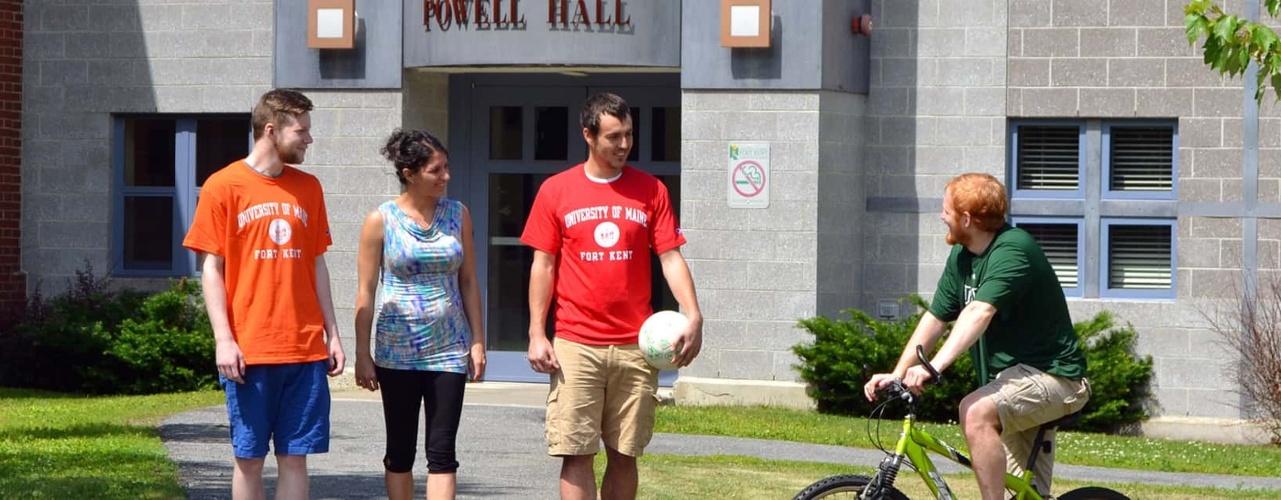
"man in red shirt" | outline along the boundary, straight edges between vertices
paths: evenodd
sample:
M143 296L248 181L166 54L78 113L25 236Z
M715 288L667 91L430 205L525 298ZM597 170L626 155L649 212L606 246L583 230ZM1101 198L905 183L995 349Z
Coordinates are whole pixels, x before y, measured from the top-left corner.
M535 371L552 374L546 421L548 454L563 457L560 481L561 499L594 499L597 491L592 461L604 439L608 462L600 491L603 499L635 498L637 490L637 459L651 439L654 424L658 370L645 361L637 345L639 328L652 312L650 250L658 254L664 276L690 323L677 339L681 348L672 360L678 366L687 366L701 350L702 320L690 272L679 248L686 242L677 225L667 188L654 176L624 164L634 141L629 106L617 95L605 93L589 97L580 116L583 136L589 148L588 160L548 179L540 187L520 241L535 249L530 282L529 362ZM545 336L545 323L552 296L557 306L554 342Z

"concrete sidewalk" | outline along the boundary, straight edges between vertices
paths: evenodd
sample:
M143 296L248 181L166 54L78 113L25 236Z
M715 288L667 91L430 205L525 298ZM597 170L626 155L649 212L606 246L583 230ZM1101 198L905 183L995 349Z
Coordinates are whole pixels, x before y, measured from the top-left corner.
M547 385L486 382L469 385L458 439L459 475L458 498L493 498L556 499L559 461L545 455L543 424ZM382 476L383 424L379 394L362 391L334 392L330 453L309 457L312 479L312 499L386 499ZM230 498L231 465L226 410L220 406L179 414L163 422L160 432L192 500ZM772 459L851 464L851 473L870 471L884 456L876 450L764 440L682 435L656 434L646 453L688 455L742 455ZM1281 478L1262 478L1199 474L1181 474L1061 465L1055 467L1056 477L1108 482L1274 489L1281 495ZM267 460L268 489L273 488L274 460ZM953 464L935 460L945 473L962 470ZM414 471L421 474L426 464L420 448ZM423 495L420 479L418 498Z

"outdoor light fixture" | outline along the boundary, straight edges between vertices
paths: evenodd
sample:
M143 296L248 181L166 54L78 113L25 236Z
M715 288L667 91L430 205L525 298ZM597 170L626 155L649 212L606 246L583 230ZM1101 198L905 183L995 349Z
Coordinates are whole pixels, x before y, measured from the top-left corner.
M721 46L739 48L743 47L758 48L765 48L770 46L771 15L771 0L721 0Z
M351 49L355 47L355 39L356 17L354 7L354 0L308 0L308 47L314 49Z
M851 30L854 35L871 36L872 28L872 16L868 14L862 14L851 19Z

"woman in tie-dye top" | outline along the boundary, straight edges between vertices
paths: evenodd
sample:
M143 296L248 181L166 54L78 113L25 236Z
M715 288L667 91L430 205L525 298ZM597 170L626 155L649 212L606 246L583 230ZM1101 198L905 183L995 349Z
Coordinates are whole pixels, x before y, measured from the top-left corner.
M358 290L356 310L356 376L358 385L371 390L381 390L386 428L385 480L389 498L412 498L414 490L412 470L416 452L418 414L425 399L429 498L454 498L457 463L455 445L466 379L481 380L485 366L485 342L474 256L471 219L465 206L444 196L449 177L448 152L436 137L424 132L395 130L381 152L393 163L404 192L368 215L363 226L358 253ZM371 327L376 328L376 348L370 350ZM375 291L378 299L375 323Z

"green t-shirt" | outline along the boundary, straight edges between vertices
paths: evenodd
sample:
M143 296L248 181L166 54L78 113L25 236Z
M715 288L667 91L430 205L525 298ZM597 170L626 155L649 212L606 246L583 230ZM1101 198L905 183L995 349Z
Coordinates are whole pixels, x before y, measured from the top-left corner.
M970 351L982 377L981 363L986 358L988 379L980 382L989 383L1000 371L1020 363L1073 380L1079 380L1085 375L1086 363L1073 327L1062 288L1042 249L1031 235L1023 230L1007 225L1000 229L983 254L975 255L958 244L953 246L929 309L931 314L943 321L954 321L971 300L978 300L996 307L996 313L983 336Z

